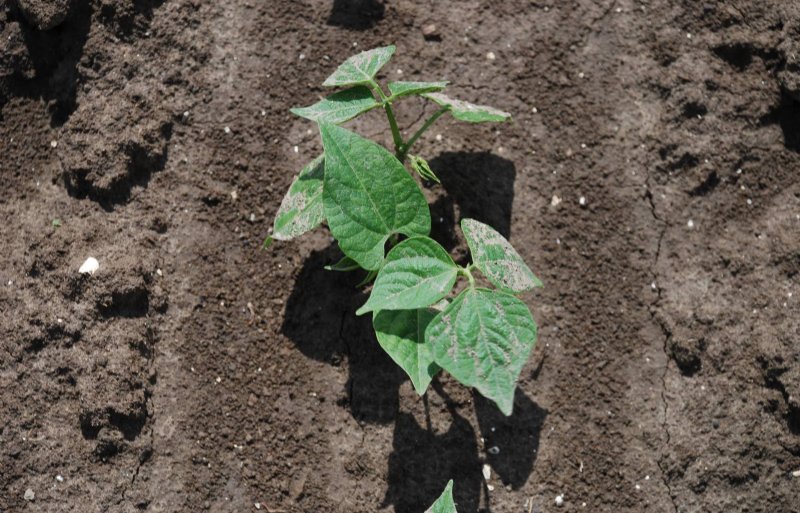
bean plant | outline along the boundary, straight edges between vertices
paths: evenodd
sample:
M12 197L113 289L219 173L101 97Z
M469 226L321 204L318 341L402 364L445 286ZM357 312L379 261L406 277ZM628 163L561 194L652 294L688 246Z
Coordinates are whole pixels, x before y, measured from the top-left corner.
M270 240L290 240L326 222L345 257L327 269L344 271L367 270L364 286L374 280L368 300L355 313L359 315L371 314L378 343L409 376L417 393L423 395L434 376L442 370L495 402L505 415L512 414L514 393L518 377L535 344L537 327L527 305L516 296L542 285L510 243L492 227L473 219L462 219L461 227L473 260L466 266L458 265L438 242L429 237L431 222L429 206L416 180L405 166L427 181L439 181L424 158L409 153L416 141L439 118L447 113L456 119L473 123L507 121L511 114L487 106L477 105L443 95L448 82L389 82L384 90L375 77L396 50L393 45L358 53L344 61L321 85L343 89L310 106L291 109L294 114L318 123L324 152L303 168L292 183L276 215ZM339 125L373 109L384 110L394 144L393 152ZM403 139L393 109L403 99L418 95L439 107L407 140ZM482 273L493 289L477 285L476 270ZM454 298L453 291L459 277L467 284Z

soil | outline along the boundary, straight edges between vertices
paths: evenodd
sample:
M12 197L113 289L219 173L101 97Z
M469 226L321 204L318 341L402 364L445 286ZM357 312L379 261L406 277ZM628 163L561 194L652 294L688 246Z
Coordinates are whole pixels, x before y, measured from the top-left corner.
M547 512L563 494L562 512L799 512L800 504L800 383L800 6L781 0L378 1L1 0L0 16L0 237L0 511L423 512L452 477L460 512ZM435 220L433 233L463 260L464 240L454 226L464 216L490 223L507 236L547 286L525 297L540 327L538 344L521 378L511 418L446 376L437 379L424 402L375 342L368 321L352 313L366 298L355 286L361 277L322 269L340 256L326 229L260 250L280 201L295 173L322 150L313 125L287 111L325 94L320 85L336 64L356 51L391 43L399 49L382 78L451 80L453 95L511 111L515 121L501 125L467 125L443 119L418 143L417 153L429 158L443 185L425 185ZM352 127L389 144L385 121L375 111ZM401 104L400 123L408 128L432 109L420 100ZM89 255L101 263L94 276L77 272Z

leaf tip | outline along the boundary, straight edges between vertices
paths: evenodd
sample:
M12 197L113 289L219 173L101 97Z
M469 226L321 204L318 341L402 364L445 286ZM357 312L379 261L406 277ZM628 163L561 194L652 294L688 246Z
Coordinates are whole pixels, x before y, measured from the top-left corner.
M262 248L260 249L264 250L268 249L274 240L275 239L271 236L268 236L264 241L262 244Z

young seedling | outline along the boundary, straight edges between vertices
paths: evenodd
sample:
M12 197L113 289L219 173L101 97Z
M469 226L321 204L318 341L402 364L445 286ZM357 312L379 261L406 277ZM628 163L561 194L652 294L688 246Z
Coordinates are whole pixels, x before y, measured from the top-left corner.
M409 159L411 168L425 180L439 181L424 159L409 153L413 144L444 113L467 122L506 121L511 115L495 108L468 103L441 94L448 82L389 82L387 94L376 80L376 74L395 52L393 45L350 56L322 85L345 88L312 105L291 112L318 123L324 152L301 170L289 189L277 213L271 239L290 240L325 222L346 257L327 269L342 271L361 269L368 271L364 284L375 280L369 299L356 313L371 314L378 343L407 374L419 395L423 395L432 379L442 368L466 386L473 387L497 404L504 414L511 415L517 379L535 343L537 327L526 304L515 296L542 285L508 241L491 227L472 219L462 219L461 227L473 258L468 266L457 265L444 248L428 236L431 226L429 207L416 181L403 165ZM375 108L385 111L394 142L394 153L338 125ZM403 139L392 109L401 99L411 96L421 96L439 107L407 141ZM467 287L452 299L451 294L459 277L467 280ZM474 272L480 271L494 288L478 287ZM385 254L387 241L391 249Z

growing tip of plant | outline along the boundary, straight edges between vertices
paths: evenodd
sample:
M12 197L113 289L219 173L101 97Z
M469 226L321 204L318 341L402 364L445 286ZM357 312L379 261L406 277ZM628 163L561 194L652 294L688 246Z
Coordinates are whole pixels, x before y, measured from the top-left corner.
M268 236L264 241L262 244L262 248L260 249L264 250L268 249L271 244L272 244L273 240L274 240L272 236Z

